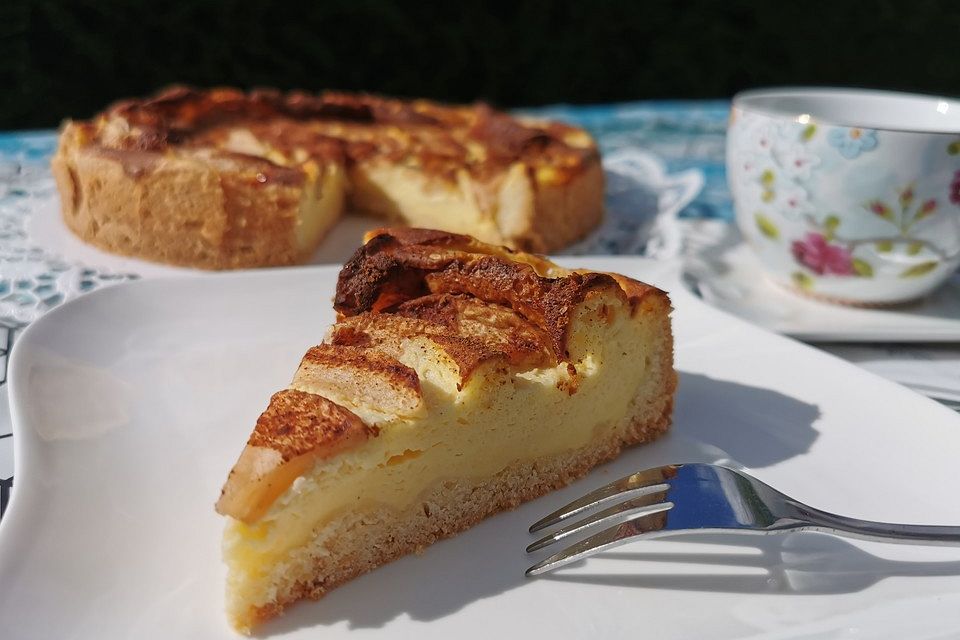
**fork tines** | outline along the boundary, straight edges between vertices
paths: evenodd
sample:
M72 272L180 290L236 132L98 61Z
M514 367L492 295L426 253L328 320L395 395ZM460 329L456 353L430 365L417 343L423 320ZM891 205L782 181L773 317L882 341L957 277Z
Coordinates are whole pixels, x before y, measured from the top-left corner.
M556 542L602 525L616 524L569 547L530 567L526 572L528 576L540 574L626 542L637 535L659 529L659 515L663 515L675 505L665 499L670 486L666 481L675 476L680 465L669 465L632 474L595 490L555 511L533 524L529 529L531 533L569 521L572 516L612 503L616 504L554 531L529 545L525 551L529 553L542 549Z
M630 475L594 491L547 516L531 527L531 532L560 524L564 526L528 546L527 551L532 552L574 535L602 525L612 525L530 567L526 575L537 575L628 542L671 536L712 533L747 535L766 535L808 531L848 536L857 539L908 544L960 545L960 526L902 524L868 521L827 512L805 504L779 491L740 468L726 464L688 463L664 466ZM606 507L571 524L565 524L573 516L602 506Z

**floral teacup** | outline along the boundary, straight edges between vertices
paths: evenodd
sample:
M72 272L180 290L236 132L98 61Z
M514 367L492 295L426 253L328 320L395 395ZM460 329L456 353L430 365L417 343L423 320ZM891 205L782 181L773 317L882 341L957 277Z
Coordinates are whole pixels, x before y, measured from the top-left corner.
M775 281L826 299L857 304L886 304L906 301L925 295L949 277L960 263L960 101L894 92L836 89L790 88L747 91L734 97L727 143L727 170L739 227Z

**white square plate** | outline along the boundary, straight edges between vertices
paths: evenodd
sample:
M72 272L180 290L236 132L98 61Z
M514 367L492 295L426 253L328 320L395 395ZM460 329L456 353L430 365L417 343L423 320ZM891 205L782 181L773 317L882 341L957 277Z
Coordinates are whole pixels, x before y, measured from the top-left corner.
M960 549L867 544L812 534L765 538L702 538L693 542L658 541L621 548L541 579L525 579L527 524L585 491L638 469L670 462L729 460L790 494L828 510L868 519L960 524L960 417L931 401L790 339L771 334L708 307L681 288L676 264L633 259L583 258L576 262L645 279L673 291L680 385L673 431L660 441L631 451L572 485L349 583L315 603L302 603L259 630L262 635L298 638L385 637L445 638L582 637L726 638L747 637L932 637L960 627ZM212 511L222 483L271 392L286 385L303 351L320 340L333 315L330 305L337 269L328 267L142 281L97 291L51 312L26 330L13 354L11 392L18 474L11 507L0 526L0 627L4 638L232 638L223 614L224 571L220 559L221 518Z

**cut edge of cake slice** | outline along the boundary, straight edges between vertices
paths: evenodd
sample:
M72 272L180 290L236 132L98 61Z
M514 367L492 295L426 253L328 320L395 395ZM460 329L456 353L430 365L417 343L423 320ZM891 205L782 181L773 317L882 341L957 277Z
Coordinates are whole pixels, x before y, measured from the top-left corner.
M628 446L649 441L669 428L675 384L669 298L661 290L620 275L566 270L541 257L492 246L461 235L417 229L373 231L340 273L334 305L340 317L323 343L307 352L289 389L275 394L226 482L217 510L228 517L223 554L228 567L227 608L231 624L245 633L302 598L321 598L327 591L363 573L470 527L484 518L568 484Z

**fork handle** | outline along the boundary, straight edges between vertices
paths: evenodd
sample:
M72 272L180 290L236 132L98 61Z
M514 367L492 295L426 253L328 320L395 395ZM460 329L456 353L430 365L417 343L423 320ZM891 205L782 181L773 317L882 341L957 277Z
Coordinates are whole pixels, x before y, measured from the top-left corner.
M877 522L852 518L810 508L806 506L800 510L803 517L798 520L799 528L836 534L859 539L904 544L941 545L945 546L956 545L960 546L960 526L920 525Z

